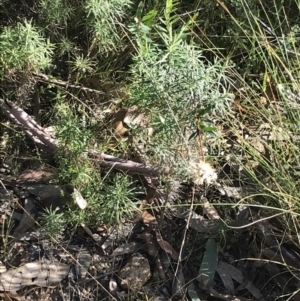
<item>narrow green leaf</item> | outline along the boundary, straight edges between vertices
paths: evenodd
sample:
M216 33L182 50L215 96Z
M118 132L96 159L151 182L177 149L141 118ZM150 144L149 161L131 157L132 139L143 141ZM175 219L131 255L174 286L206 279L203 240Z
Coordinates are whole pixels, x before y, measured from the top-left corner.
M154 24L155 18L157 14L157 11L156 10L152 10L150 11L142 18L142 22L147 26L150 28Z
M206 108L202 109L201 109L197 112L197 116L198 118L203 116L207 114L212 112L214 108L214 106L207 106Z
M173 1L171 0L167 0L166 3L165 13L165 17L167 24L170 22L170 16L172 11L173 5Z
M199 274L197 278L198 281L201 282L207 287L212 283L217 268L218 256L218 245L214 239L209 239L207 242L206 246L206 250L204 254L202 262L200 267Z
M193 132L190 136L189 135L188 141L192 140L194 138L198 135L198 131Z
M267 72L265 72L263 80L263 84L262 87L264 92L266 92L268 77L268 76Z
M137 9L136 16L139 21L142 20L142 13L143 7L143 3L142 0L139 4Z
M204 127L201 126L202 133L203 132L207 132L205 133L209 132L213 132L217 130L217 128L216 127L208 126L202 126Z

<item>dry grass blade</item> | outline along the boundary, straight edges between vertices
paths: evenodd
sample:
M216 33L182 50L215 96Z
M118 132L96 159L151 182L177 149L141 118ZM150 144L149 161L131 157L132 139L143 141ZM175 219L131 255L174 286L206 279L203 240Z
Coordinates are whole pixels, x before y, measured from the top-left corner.
M186 284L184 275L181 263L178 263L178 267L174 276L174 280L172 286L172 290L173 300L183 300L183 299L185 295L185 284Z

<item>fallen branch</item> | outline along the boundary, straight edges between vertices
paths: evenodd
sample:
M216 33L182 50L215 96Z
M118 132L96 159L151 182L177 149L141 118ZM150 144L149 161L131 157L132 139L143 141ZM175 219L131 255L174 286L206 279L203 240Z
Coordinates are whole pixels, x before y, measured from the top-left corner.
M106 95L106 93L105 92L94 89L93 89L79 85L70 84L69 82L60 80L52 79L50 79L47 75L43 74L41 74L33 73L33 74L37 79L37 80L48 83L66 87L67 88L72 88L81 90L87 92L95 93L97 94Z
M58 141L53 137L49 134L30 116L23 110L16 105L0 99L0 106L7 117L23 130L27 135L29 137L35 142L37 146L41 148L45 151L50 153L54 153L59 146ZM132 173L145 175L150 176L154 176L167 175L169 172L169 170L165 170L157 167L153 167L149 166L129 160L119 158L106 154L90 150L88 153L91 158L100 160L100 165L104 167L108 167L121 170Z
M4 112L7 117L11 120L25 132L29 138L30 138L35 142L37 146L48 152L54 152L57 148L58 144L57 144L56 140L47 133L45 131L41 126L36 123L36 121L23 110L17 106L2 99L0 99L0 105Z
M103 153L102 156L103 160L101 161L101 165L105 167L109 167L138 174L152 176L167 175L169 172L169 170L164 170L160 168L156 167L151 167L144 164L139 163L129 160L120 159Z

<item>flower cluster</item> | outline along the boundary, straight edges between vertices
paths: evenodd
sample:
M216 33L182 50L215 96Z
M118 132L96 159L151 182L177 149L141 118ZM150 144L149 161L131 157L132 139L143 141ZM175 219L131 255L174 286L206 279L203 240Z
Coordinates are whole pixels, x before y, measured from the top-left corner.
M193 181L196 185L203 185L205 182L208 186L209 185L216 182L217 178L217 174L216 172L210 164L202 161L198 162L200 163L190 162L190 163L188 167L188 173Z

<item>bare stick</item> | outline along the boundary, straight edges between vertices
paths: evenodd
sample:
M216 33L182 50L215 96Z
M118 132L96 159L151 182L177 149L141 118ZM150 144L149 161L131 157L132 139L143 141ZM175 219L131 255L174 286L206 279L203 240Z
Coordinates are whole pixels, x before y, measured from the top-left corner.
M0 99L0 104L6 116L10 119L17 125L32 139L33 139L36 144L41 147L43 145L49 148L53 151L57 148L57 141L48 134L45 131L41 126L36 123L34 119L30 116L23 110L17 106L11 103L6 102Z
M162 175L166 175L170 172L168 170L164 170L160 168L154 167L152 167L129 160L123 160L123 162L118 161L121 159L115 157L115 161L108 161L104 160L101 162L101 166L108 167L110 167L129 172L137 174L145 175L150 176L154 176L154 177ZM105 158L105 153L104 156Z
M37 80L44 82L53 84L66 87L82 90L88 92L100 94L104 95L108 95L105 92L94 89L93 89L79 85L70 84L69 82L60 80L52 79L50 79L47 75L43 74L32 73L36 78L37 76Z
M41 126L36 123L34 119L30 116L23 110L16 105L0 99L0 108L2 108L6 116L18 126L35 142L37 146L48 152L52 153L59 147L57 140L47 133ZM137 174L152 176L157 177L155 176L166 175L170 172L169 171L156 167L147 166L147 165L129 160L119 158L106 154L90 150L88 153L91 158L100 160L100 165L104 167L109 167Z

